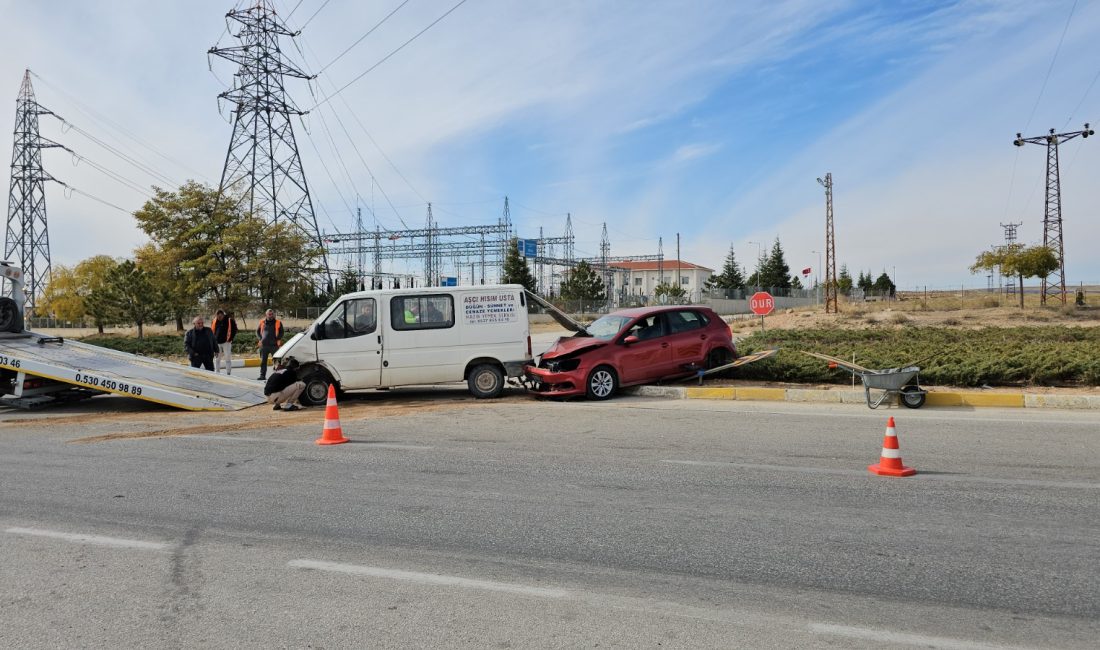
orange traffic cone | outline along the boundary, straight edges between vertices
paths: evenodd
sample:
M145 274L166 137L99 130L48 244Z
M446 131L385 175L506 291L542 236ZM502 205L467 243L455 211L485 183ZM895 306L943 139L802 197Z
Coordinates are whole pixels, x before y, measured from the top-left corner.
M334 386L330 383L329 388L327 402L325 413L325 419L322 437L314 442L319 445L331 445L349 442L349 439L343 436L339 418L338 408L336 399Z
M891 415L888 421L879 463L868 466L868 470L873 473L884 476L905 477L914 475L918 472L912 468L904 466L901 457L895 427L894 419Z

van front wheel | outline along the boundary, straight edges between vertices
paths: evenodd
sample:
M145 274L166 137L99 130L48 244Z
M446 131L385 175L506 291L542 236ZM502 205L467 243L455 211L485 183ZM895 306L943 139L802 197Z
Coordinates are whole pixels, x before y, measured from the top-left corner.
M301 379L306 384L299 399L304 405L315 406L327 403L328 387L332 382L332 378L323 370L318 369L310 372Z
M499 367L488 364L482 364L473 368L468 375L468 386L470 393L479 399L496 398L502 393L504 385L504 375Z

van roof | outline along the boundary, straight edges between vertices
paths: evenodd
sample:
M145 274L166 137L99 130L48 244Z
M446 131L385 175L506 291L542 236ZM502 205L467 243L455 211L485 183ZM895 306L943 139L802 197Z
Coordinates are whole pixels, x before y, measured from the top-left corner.
M339 296L336 300L342 300L347 298L389 296L394 295L437 294L459 292L472 292L495 291L505 289L519 291L524 291L523 285L517 284L496 284L492 285L469 285L449 287L424 287L391 289L379 289L354 292Z

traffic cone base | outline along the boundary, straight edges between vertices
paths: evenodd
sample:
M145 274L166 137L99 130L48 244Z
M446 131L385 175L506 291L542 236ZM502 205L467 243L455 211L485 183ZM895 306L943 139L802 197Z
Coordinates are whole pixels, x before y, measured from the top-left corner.
M333 445L349 442L349 439L343 436L339 418L334 386L330 383L325 413L325 419L322 436L314 442L319 445Z
M918 472L913 468L904 466L901 457L896 434L894 419L891 415L888 420L887 427L879 462L868 466L867 470L877 475L897 477L906 477L914 475Z

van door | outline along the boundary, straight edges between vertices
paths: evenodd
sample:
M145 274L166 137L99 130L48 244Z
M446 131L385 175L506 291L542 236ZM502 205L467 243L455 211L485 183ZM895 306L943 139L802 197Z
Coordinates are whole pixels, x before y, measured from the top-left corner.
M373 388L380 385L382 361L382 338L378 323L378 307L375 298L353 298L341 302L321 321L315 326L313 335L316 341L318 359L332 367L340 377L341 387L345 389Z

